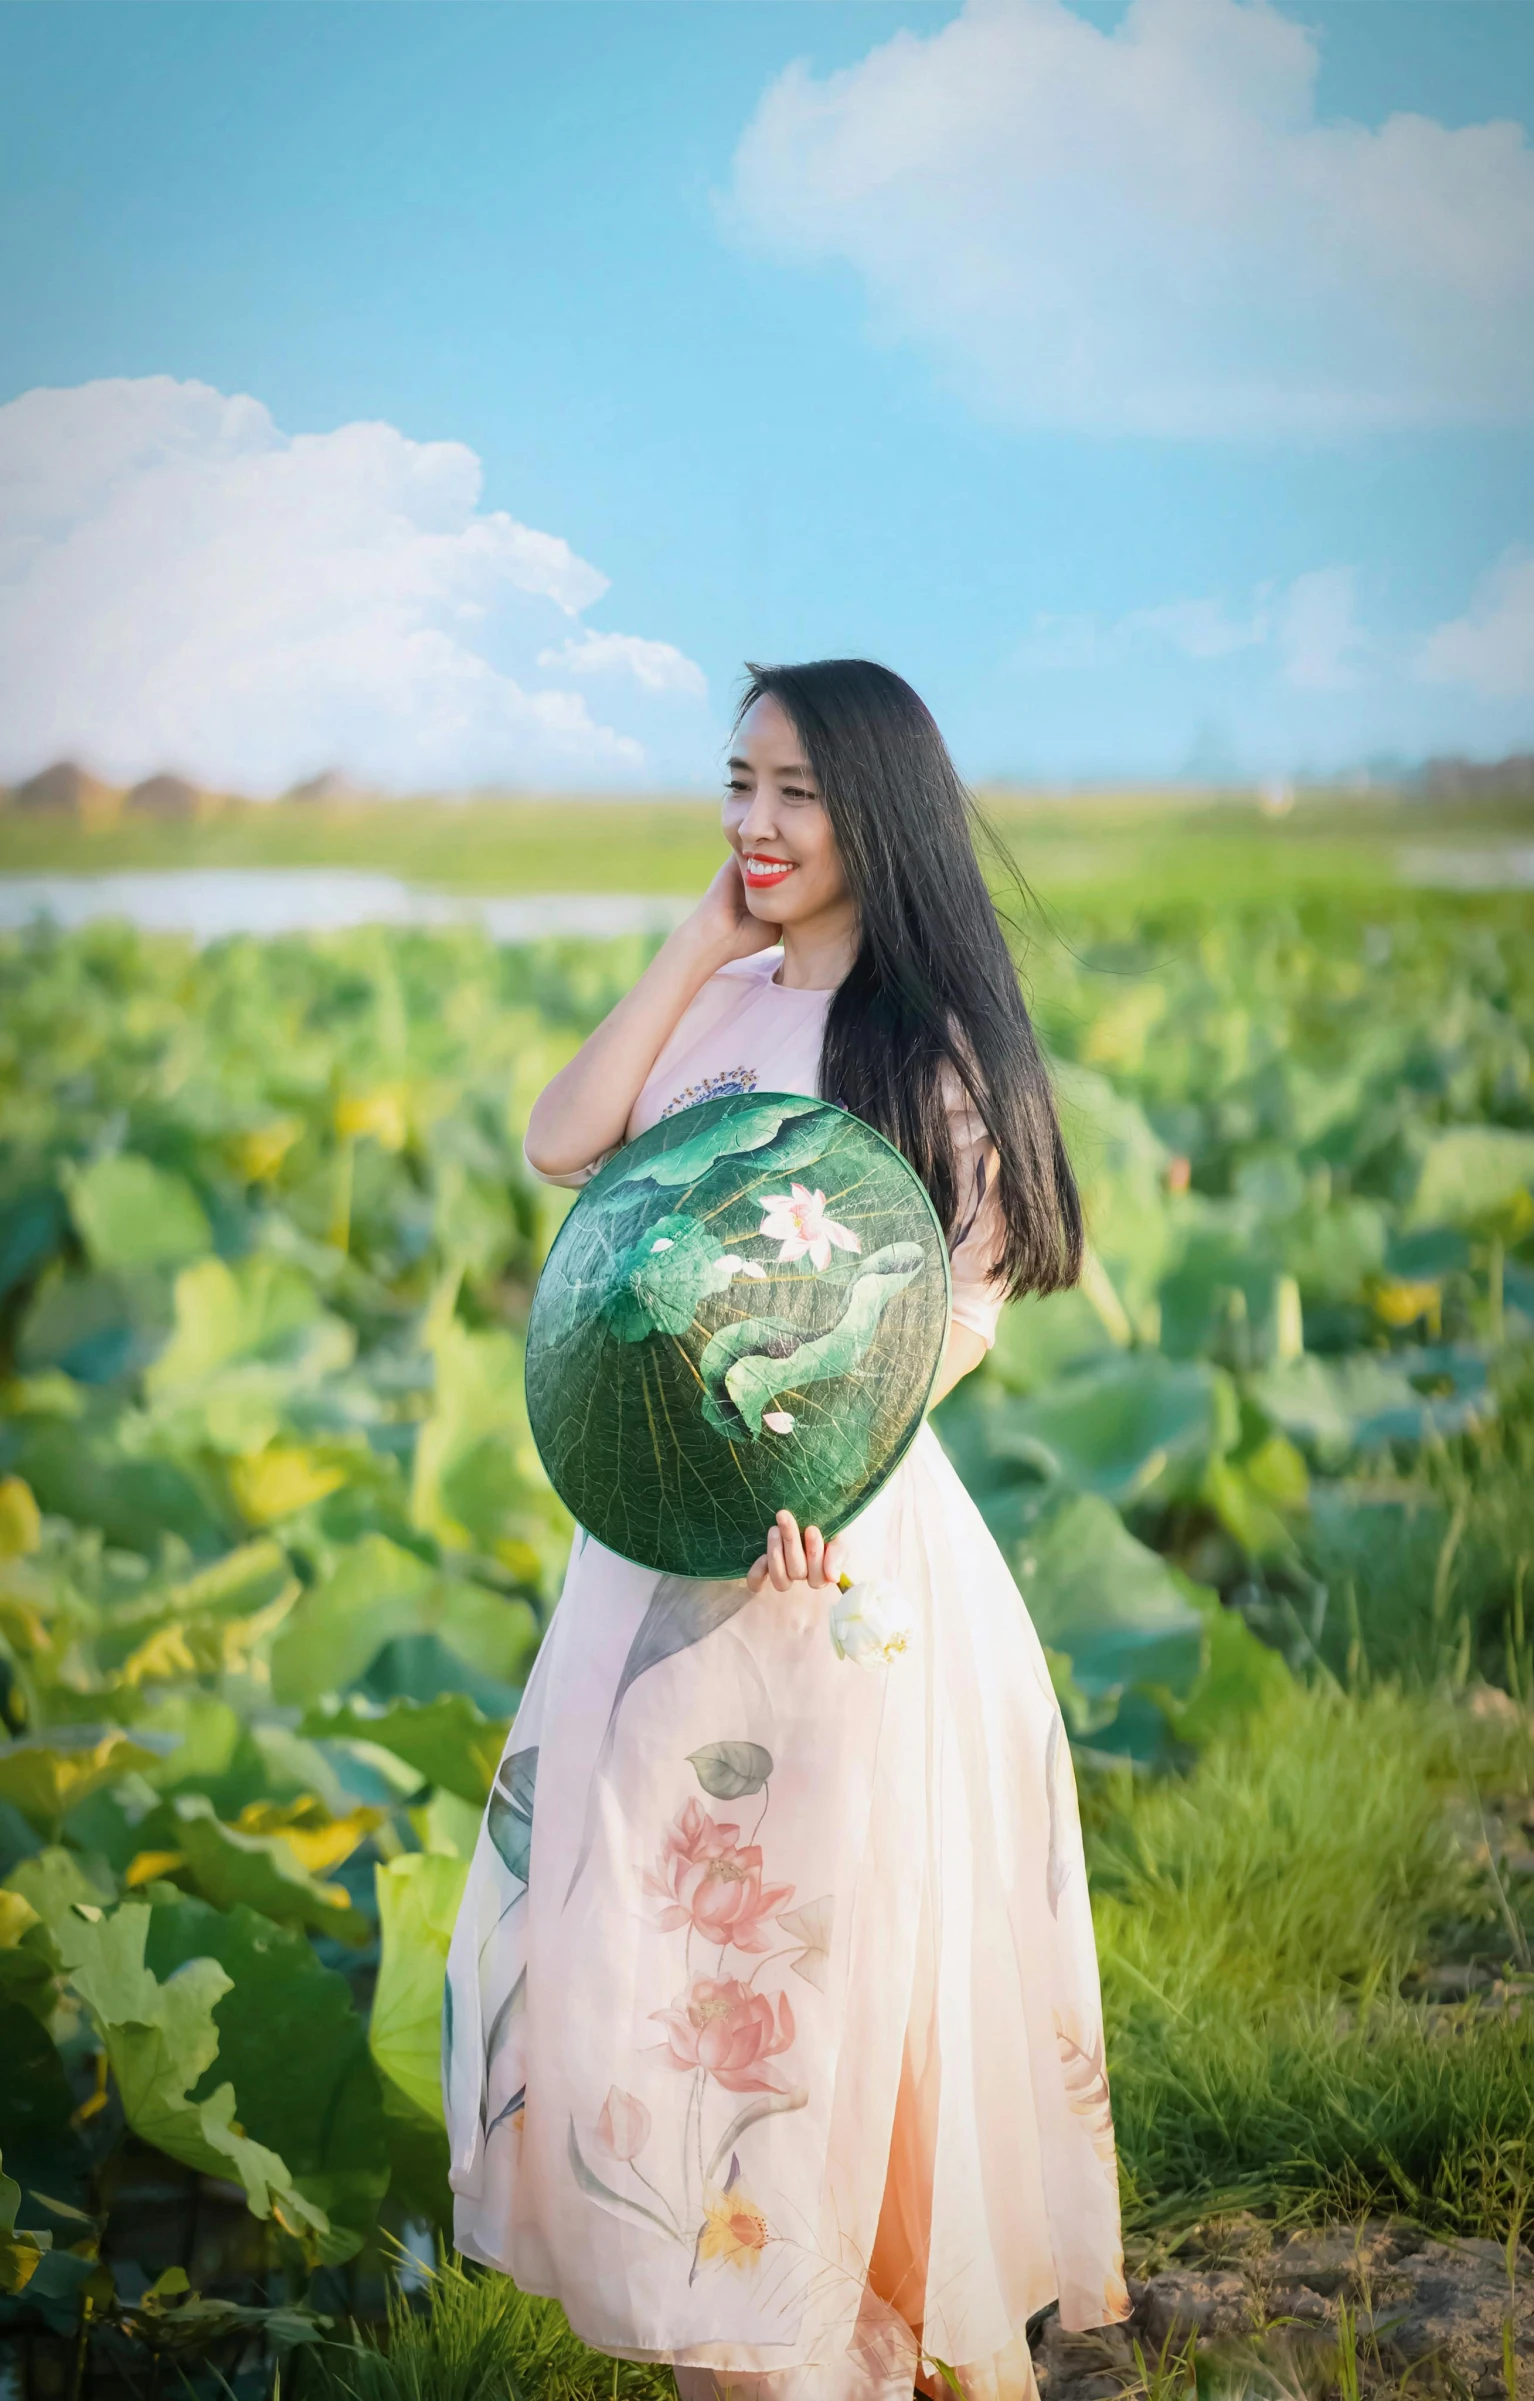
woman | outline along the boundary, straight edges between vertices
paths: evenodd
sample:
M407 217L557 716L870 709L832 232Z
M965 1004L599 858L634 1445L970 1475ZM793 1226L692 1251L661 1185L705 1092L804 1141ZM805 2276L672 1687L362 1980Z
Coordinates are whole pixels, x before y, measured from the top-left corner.
M501 1766L501 1842L481 1836L450 1953L447 2100L459 2248L564 2304L576 2331L608 2354L672 2362L684 2401L901 2401L957 2383L968 2401L1020 2401L1034 2392L1025 2322L1057 2296L1066 2327L1089 2328L1127 2314L1097 1976L1069 1752L1043 1655L1004 1563L930 1429L855 1524L830 1542L784 1513L765 1532L743 1607L625 1690L619 1739L597 1756L654 1577L581 1536ZM922 1175L950 1242L954 1309L935 1400L983 1359L1008 1294L1064 1287L1080 1268L1080 1207L1027 1013L975 854L969 803L929 713L899 677L865 661L753 670L729 760L725 861L700 904L532 1110L527 1161L547 1181L580 1184L614 1148L679 1107L741 1089L820 1092L878 1127ZM827 1636L842 1573L893 1593L906 1630L851 1664ZM721 1736L761 1746L774 1764L761 1798L710 1801L691 1760Z

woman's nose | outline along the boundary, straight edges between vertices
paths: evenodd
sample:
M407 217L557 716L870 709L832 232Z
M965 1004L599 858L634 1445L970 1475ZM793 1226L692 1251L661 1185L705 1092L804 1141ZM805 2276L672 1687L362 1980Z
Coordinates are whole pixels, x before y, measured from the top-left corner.
M754 797L741 822L740 833L746 842L767 840L774 837L777 831L775 812L769 795L759 791Z

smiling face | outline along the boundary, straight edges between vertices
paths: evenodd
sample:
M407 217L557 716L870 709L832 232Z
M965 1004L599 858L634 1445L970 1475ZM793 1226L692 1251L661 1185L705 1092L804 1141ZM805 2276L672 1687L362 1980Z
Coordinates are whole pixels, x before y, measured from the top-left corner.
M829 817L791 719L774 696L764 695L744 714L732 742L723 815L725 836L739 859L749 910L759 920L776 926L797 927L847 910L847 886Z

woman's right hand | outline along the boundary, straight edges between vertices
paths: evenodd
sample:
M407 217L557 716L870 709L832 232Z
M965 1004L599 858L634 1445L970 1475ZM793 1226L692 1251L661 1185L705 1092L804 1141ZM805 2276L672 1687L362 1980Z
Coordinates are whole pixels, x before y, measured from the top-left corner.
M836 1588L843 1568L844 1546L840 1536L827 1541L813 1524L801 1530L792 1512L780 1510L768 1531L764 1553L754 1563L745 1580L753 1597L769 1584L778 1592L787 1592L794 1583L805 1582L813 1589Z
M688 1005L713 973L730 961L759 951L778 940L777 929L751 916L736 855L732 851L714 876L700 902L666 940L637 983L541 1093L530 1114L525 1155L536 1173L562 1179L585 1169L625 1140L632 1107L658 1056Z
M751 915L738 859L733 851L727 855L686 923L705 947L723 961L752 955L780 940L779 929Z

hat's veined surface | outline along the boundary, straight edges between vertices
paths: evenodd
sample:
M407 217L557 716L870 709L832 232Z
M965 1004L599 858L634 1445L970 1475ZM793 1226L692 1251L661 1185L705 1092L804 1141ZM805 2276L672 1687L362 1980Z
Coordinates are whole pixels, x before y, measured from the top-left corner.
M857 1117L808 1096L749 1093L711 1100L666 1118L620 1150L584 1189L553 1245L534 1298L526 1353L530 1426L551 1482L581 1526L614 1552L645 1566L692 1578L738 1578L760 1554L774 1513L785 1507L830 1535L846 1524L891 1475L918 1430L945 1343L950 1302L947 1247L924 1186L898 1151Z

